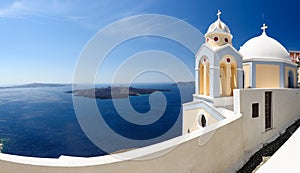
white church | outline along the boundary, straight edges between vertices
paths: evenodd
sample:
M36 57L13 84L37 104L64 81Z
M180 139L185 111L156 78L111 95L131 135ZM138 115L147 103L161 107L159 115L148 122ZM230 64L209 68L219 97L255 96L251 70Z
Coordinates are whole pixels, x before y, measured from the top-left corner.
M229 28L220 18L221 12L218 10L218 19L210 25L205 35L206 41L200 48L196 55L195 70L195 92L192 102L183 104L183 134L196 133L200 131L212 133L212 135L208 135L210 140L206 142L206 137L204 137L204 145L211 145L214 147L205 147L209 151L211 160L205 159L206 164L216 164L216 158L222 157L222 161L227 160L222 164L231 163L220 169L209 169L199 172L218 172L235 171L241 166L241 162L246 160L265 144L272 141L288 127L292 123L300 118L300 110L299 106L300 96L300 91L297 87L297 64L292 62L286 49L277 40L267 35L267 26L263 23L261 35L254 37L249 40L237 51L232 45L232 36ZM217 136L215 133L221 133L216 143L209 141Z
M117 173L121 172L136 173L151 173L155 172L166 173L189 173L193 172L202 173L234 172L241 168L256 151L277 137L291 124L300 118L300 90L296 88L297 80L297 65L291 62L287 50L277 41L267 34L267 25L263 25L261 34L249 40L237 51L232 45L232 36L229 28L221 19L221 14L219 10L217 20L210 25L205 36L206 41L200 48L195 57L195 92L192 102L183 104L182 136L177 137L157 144L121 153L97 157L83 158L62 156L58 159L36 158L0 154L0 162L1 172L10 173L20 172L29 173L53 173L62 172L66 173L99 172Z
M253 118L258 118L265 114L265 130L272 129L273 121L272 105L276 106L272 101L277 98L272 97L272 90L277 91L281 91L278 89L285 89L285 91L294 91L286 88L297 88L297 65L291 61L289 54L285 48L276 40L268 36L266 32L267 26L263 23L262 30L262 34L249 40L237 51L232 45L232 37L229 27L224 23L220 19L221 12L219 11L217 20L210 25L205 35L206 41L200 48L196 55L195 70L195 76L196 80L195 85L196 90L193 96L193 102L189 103L183 105L184 110L184 117L183 134L197 129L213 123L226 117L226 113L222 114L218 109L233 111L244 114L246 110L236 110L241 109L238 105L242 101L248 99L239 97L241 92L252 92L266 90L262 92L263 102L256 96L257 100L253 100L248 106L252 109ZM197 119L197 125L195 125L194 119Z

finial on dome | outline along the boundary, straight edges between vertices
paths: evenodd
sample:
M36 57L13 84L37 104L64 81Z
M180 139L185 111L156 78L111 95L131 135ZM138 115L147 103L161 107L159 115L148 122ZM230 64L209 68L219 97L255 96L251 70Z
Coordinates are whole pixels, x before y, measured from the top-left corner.
M218 20L220 20L221 11L219 9L217 15L218 16Z
M260 28L263 30L263 34L267 33L266 32L266 29L269 27L264 23L262 27Z

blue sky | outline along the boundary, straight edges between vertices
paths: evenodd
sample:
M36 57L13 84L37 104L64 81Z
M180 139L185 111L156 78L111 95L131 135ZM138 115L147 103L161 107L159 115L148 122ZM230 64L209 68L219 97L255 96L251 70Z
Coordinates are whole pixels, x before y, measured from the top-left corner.
M109 24L125 17L142 14L161 14L176 17L192 25L204 34L211 23L216 20L216 13L219 8L222 12L221 19L229 26L233 35L233 44L237 49L250 38L261 34L260 28L264 22L268 25L267 34L281 42L289 50L300 50L300 23L299 2L295 0L288 0L282 1L276 0L265 1L255 0L249 1L231 0L227 1L215 0L206 1L200 0L127 0L92 0L86 1L82 0L19 0L11 1L1 0L0 5L0 71L1 79L0 84L13 84L37 82L66 83L71 83L75 66L82 50L89 40L100 30ZM133 41L129 41L118 47L117 52L113 52L103 65L98 74L97 82L107 82L120 63L133 54L140 51L156 49L174 54L193 71L194 65L194 58L192 54L169 40L153 38L140 38ZM147 74L138 81L158 82L166 79L156 74ZM172 49L169 47L177 47Z

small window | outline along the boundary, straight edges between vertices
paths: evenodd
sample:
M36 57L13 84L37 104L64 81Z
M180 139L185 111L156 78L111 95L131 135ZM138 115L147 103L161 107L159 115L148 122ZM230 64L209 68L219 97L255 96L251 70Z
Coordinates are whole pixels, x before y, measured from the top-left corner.
M220 39L217 37L218 36L214 37L214 41L216 41L216 42Z
M204 115L202 113L201 120L201 126L204 127L206 126L206 119Z
M272 128L272 93L271 91L267 91L266 93L265 91L265 129L268 130Z
M230 58L226 58L226 62L229 63L231 62L231 59Z
M224 38L224 40L227 44L228 42L228 38Z
M259 103L253 103L252 106L252 118L256 118L259 117Z
M199 127L206 127L207 126L207 122L206 118L204 114L199 114L197 120L197 124L198 122Z

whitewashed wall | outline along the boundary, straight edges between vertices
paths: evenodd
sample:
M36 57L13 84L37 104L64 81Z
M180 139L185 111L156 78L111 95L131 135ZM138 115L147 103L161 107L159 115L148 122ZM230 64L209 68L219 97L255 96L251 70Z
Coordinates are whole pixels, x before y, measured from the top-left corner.
M234 111L239 112L243 115L243 125L244 147L245 152L251 154L256 150L262 146L267 141L272 140L285 130L286 126L287 127L295 121L300 118L300 89L244 89L242 90L235 90L234 97L235 102ZM272 91L272 129L265 131L265 91ZM259 103L259 117L255 118L252 118L252 103Z

